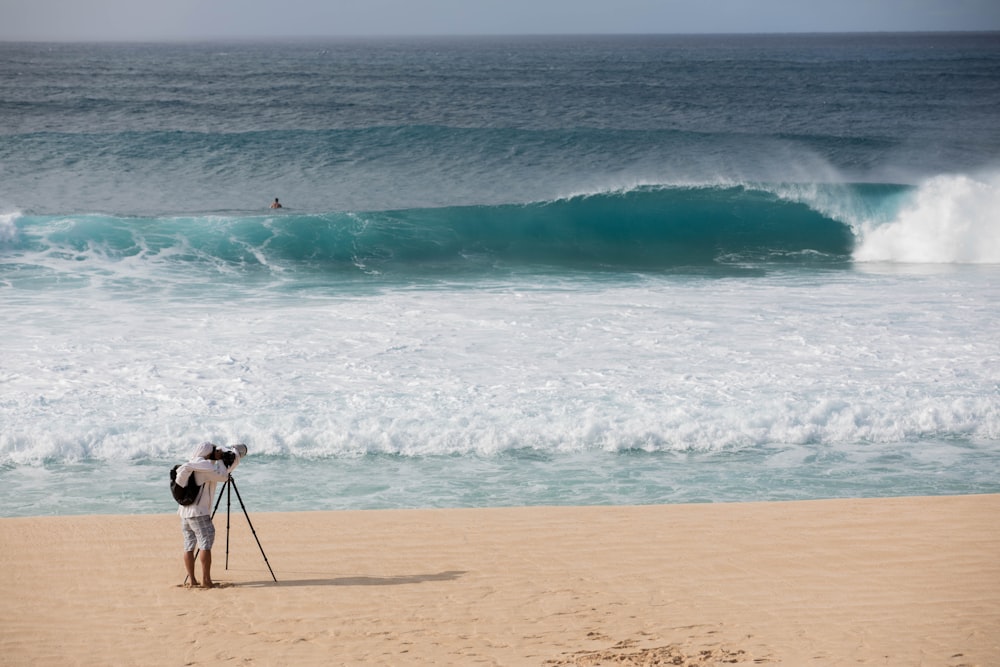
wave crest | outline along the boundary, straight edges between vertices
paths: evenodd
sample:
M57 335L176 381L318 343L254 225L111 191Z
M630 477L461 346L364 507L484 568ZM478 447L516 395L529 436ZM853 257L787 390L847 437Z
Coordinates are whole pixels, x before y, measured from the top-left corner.
M944 175L930 179L916 188L911 197L887 223L870 222L862 226L861 240L853 258L862 262L953 263L992 264L1000 262L1000 173L986 176Z
M266 269L286 272L290 270L408 274L417 271L489 271L499 267L550 266L583 270L655 270L681 266L750 261L814 261L817 256L847 259L855 243L849 227L807 205L767 190L742 185L710 187L645 187L534 203L309 214L285 210L280 213L161 218L131 218L97 215L22 218L17 251L23 256L72 259L76 270L87 259L105 264L139 260L165 267L200 265L211 271Z

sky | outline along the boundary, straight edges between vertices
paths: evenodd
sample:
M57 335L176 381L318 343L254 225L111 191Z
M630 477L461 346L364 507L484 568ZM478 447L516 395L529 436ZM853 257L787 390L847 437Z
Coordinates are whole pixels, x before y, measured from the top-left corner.
M0 41L132 41L228 38L337 36L651 33L751 33L975 30L1000 30L1000 0L0 0Z

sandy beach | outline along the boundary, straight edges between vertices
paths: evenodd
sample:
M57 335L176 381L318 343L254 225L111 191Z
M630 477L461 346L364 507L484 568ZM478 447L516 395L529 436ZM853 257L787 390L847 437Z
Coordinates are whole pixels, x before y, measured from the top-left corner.
M220 587L210 590L184 588L178 520L174 515L0 518L0 664L7 665L708 665L1000 665L1000 495L629 507L528 508L284 513L250 513L263 555L241 510L232 509L226 570L226 514L218 515L213 574Z

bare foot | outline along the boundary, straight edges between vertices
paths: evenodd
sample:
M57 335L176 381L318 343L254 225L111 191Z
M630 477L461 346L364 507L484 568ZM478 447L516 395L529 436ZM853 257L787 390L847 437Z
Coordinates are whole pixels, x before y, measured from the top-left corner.
M214 586L213 582L210 580L206 580L204 584L202 586L203 588L208 589L213 588Z

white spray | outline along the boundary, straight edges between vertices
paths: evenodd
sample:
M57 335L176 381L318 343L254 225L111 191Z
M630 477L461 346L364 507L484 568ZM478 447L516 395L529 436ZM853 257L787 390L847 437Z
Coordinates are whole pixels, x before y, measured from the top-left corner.
M860 242L854 254L854 260L864 262L936 263L970 263L985 264L1000 263L1000 173L987 176L949 175L932 178L918 187L910 203L901 208L895 218L884 224L868 223L860 226Z

